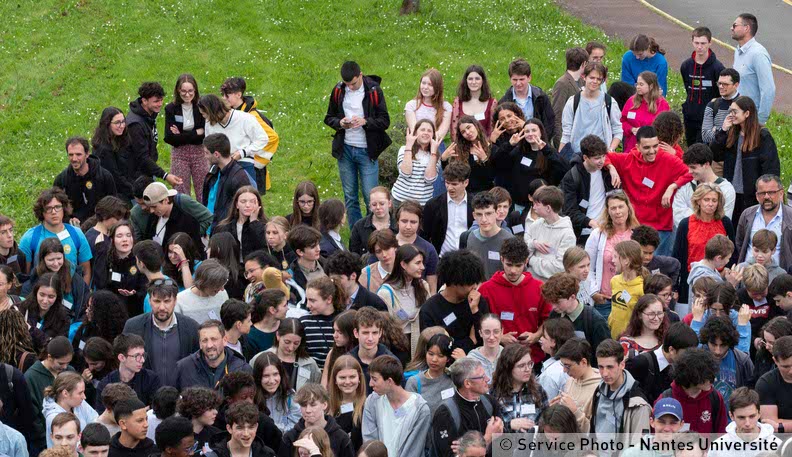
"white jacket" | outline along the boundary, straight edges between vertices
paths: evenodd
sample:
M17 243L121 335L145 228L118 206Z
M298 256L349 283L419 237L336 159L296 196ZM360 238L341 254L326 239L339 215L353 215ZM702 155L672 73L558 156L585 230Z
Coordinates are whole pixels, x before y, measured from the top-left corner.
M42 412L45 417L46 431L46 440L48 449L53 446L51 435L51 424L57 414L67 412L65 409L55 402L53 398L49 397L44 399ZM80 422L80 430L84 430L87 425L95 421L99 414L84 400L79 406L75 408L73 412Z
M714 441L712 445L713 450L708 453L709 457L730 457L738 455L741 457L753 457L768 451L780 453L782 441L774 435L774 430L772 426L768 424L758 423L760 430L759 436L751 442L747 442L741 439L736 433L736 422L730 422L726 428L726 433ZM742 447L736 448L733 446L726 448L727 444L738 444ZM775 450L769 447L770 442L776 442ZM767 440L768 443L760 443Z
M228 123L225 125L219 123L212 125L207 121L205 127L205 136L216 133L222 133L226 135L230 142L232 155L235 151L244 151L240 162L246 162L253 163L256 168L263 168L264 165L254 160L254 156L258 156L269 159L272 157L272 153L264 151L264 147L268 144L269 138L267 134L256 118L251 114L238 110L232 110Z
M554 274L564 271L563 264L563 257L566 251L577 243L573 227L569 217L563 215L555 224L550 224L543 218L538 219L526 229L524 236L525 241L528 246L530 255L529 259L528 270L535 278L545 281ZM549 244L551 251L547 254L539 253L534 246L533 241Z
M592 232L586 242L585 249L589 256L590 260L591 266L587 280L588 284L588 290L594 293L598 293L602 287L602 277L604 257L604 253L607 241L607 234L603 233L599 228L595 228Z
M679 189L676 193L672 203L673 215L673 223L675 230L681 221L693 214L693 211L691 199L694 192L693 186L695 182L690 182ZM721 182L718 185L724 196L724 213L727 218L732 219L736 196L734 188L730 182L724 178L719 178Z

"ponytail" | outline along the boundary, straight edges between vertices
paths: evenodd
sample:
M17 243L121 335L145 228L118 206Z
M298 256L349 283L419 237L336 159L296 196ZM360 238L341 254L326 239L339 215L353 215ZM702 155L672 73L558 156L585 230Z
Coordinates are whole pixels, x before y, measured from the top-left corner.
M631 40L629 48L632 52L648 51L652 53L659 53L665 56L666 51L660 47L654 38L641 34L639 34Z
M337 283L327 276L323 276L312 280L306 285L306 289L313 289L319 292L319 294L324 300L331 298L333 306L336 312L339 312L345 310L348 297L346 292L341 285Z
M63 372L57 376L53 382L53 384L45 388L43 392L44 398L51 398L57 402L57 398L60 393L64 391L69 392L73 391L80 383L85 383L81 375L74 372Z

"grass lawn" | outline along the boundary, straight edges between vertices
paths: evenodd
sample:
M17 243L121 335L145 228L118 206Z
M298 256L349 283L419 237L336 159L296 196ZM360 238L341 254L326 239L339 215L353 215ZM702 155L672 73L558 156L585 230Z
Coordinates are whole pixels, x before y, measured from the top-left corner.
M497 98L508 86L507 65L514 57L526 57L533 66L533 83L547 90L564 71L564 49L595 39L607 41L611 80L617 79L625 44L604 38L603 33L560 11L552 2L539 0L498 0L483 2L467 0L423 1L421 14L399 17L397 0L302 1L246 0L229 1L119 0L42 0L35 2L0 2L0 15L5 18L0 37L0 144L0 211L16 219L20 231L34 224L31 205L36 196L67 164L63 142L71 134L90 137L103 107L114 105L126 112L141 80L158 80L170 94L179 73L193 72L203 93L218 92L219 85L228 76L244 76L261 109L273 120L282 142L272 166L273 188L266 196L265 209L270 216L290 212L291 192L297 182L307 178L318 182L323 198L342 196L336 165L330 154L331 130L322 124L331 88L338 80L340 63L350 58L359 61L365 73L380 75L392 118L393 155L403 140L403 105L416 94L420 74L429 67L437 67L446 77L445 99L452 100L465 67L473 63L484 65ZM769 125L778 144L785 177L789 177L792 160L792 119L774 114ZM684 93L678 73L669 76L671 105L679 111ZM160 143L160 165L168 169L170 146ZM164 115L157 120L161 139L164 135Z

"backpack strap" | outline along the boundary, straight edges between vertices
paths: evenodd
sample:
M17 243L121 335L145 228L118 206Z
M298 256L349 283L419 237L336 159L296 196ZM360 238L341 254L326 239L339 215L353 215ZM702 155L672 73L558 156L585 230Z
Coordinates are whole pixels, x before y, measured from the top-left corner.
M493 406L489 399L486 395L482 395L480 399L488 415L491 416L493 415Z
M459 433L459 430L461 426L461 414L458 406L454 400L453 396L445 400L445 403L449 410L455 429L455 433Z
M710 390L709 396L711 405L712 414L713 422L712 421L713 427L713 433L715 433L715 427L717 427L718 420L720 412L720 403L717 390L713 386Z
M25 363L28 357L32 355L30 352L24 351L23 351L18 361L17 367L19 370L24 372L24 369Z
M13 381L14 368L10 365L4 363L3 366L5 373L7 379L6 379L8 387L10 393L13 394L14 390Z
M416 381L417 379L417 392L420 396L422 389L422 385L421 381L420 372L417 376Z
M387 284L382 284L379 290L377 291L384 289L389 292L390 297L391 299L391 303L390 307L391 309L396 306L396 302L394 292L391 286Z
M577 111L580 101L582 92L577 92L574 97L573 102L573 119ZM609 117L610 115L613 99L609 94L605 93L604 98L606 109Z

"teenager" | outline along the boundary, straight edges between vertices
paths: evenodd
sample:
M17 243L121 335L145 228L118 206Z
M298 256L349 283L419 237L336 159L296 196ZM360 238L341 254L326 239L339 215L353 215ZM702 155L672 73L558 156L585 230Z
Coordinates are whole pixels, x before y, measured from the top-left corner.
M272 347L275 339L275 333L279 328L281 323L286 317L288 310L288 304L286 294L282 291L278 289L266 289L254 294L253 301L253 305L251 313L251 319L253 323L247 338L250 349L255 355Z
M422 119L415 124L414 128L408 129L406 143L398 152L397 158L398 176L391 190L395 205L400 206L402 202L409 200L415 200L423 207L433 196L434 183L441 171L439 146L442 140L437 138L437 132L432 120Z
M686 101L683 105L683 113L685 124L686 142L687 146L702 142L702 121L705 116L705 110L710 102L718 97L718 79L725 67L717 58L715 54L711 49L712 39L711 31L706 27L697 27L692 33L693 54L681 64L680 71L687 95Z
M353 349L358 346L358 340L354 333L357 323L357 310L352 309L341 313L337 316L333 322L333 346L328 354L325 364L326 367L333 368L336 359L348 353ZM322 385L328 387L330 370L323 370L321 381Z
M537 118L548 128L548 138L552 138L554 134L555 123L554 114L550 99L539 87L531 84L532 78L532 73L531 66L525 59L519 58L509 64L508 72L511 84L499 101L499 103L510 102L516 103L520 108L526 119Z
M411 342L411 355L414 351L419 334L419 314L430 293L428 283L422 279L424 269L424 254L414 246L410 244L398 247L391 273L381 286L377 293L380 299L386 304L389 314L397 318L403 326L403 330Z
M530 253L528 269L536 278L544 281L554 274L563 272L563 256L567 249L575 245L576 240L570 217L560 215L563 205L564 198L563 193L557 186L545 186L536 191L534 195L534 209L540 218L526 229L524 237Z
M165 106L165 142L172 146L171 157L171 173L182 178L183 182L176 186L178 193L191 194L191 182L197 196L203 195L203 182L206 175L209 171L209 165L205 159L202 143L205 131L205 120L198 109L198 101L200 97L198 85L193 75L186 73L178 77L173 94L173 100Z
M267 411L277 427L284 433L290 431L300 418L300 411L299 406L294 400L295 392L289 385L289 381L283 364L274 353L266 352L258 356L253 366L253 378L257 381L255 401L260 411Z
M293 249L287 242L290 225L286 218L281 216L275 216L268 221L265 226L266 228L265 235L266 245L263 251L276 260L276 265L281 271L286 271L291 263L297 259ZM246 261L251 257L253 253L249 253L245 260ZM259 262L259 266L264 266L265 262ZM256 256L261 259L260 255Z
M523 432L533 428L542 412L548 405L547 395L533 374L533 364L529 348L519 344L511 344L506 347L500 358L492 379L492 394L498 404L500 413L498 417L503 421L504 431L508 433Z
M54 452L58 452L60 457L80 457L76 449L80 439L80 433L83 428L80 424L80 420L73 414L68 412L63 412L56 415L53 421L53 431L48 437L52 442L47 451L43 451L40 455L44 456L48 453Z
M720 72L717 78L718 97L714 97L707 105L704 111L704 115L701 128L702 139L705 144L710 145L714 139L715 135L721 128L725 119L729 115L729 111L732 100L740 96L739 90L740 82L740 74L735 68L726 68ZM719 169L722 175L722 163L718 163Z
M450 129L452 141L457 141L457 127L462 116L471 116L479 122L488 138L493 128L492 113L498 103L492 95L487 76L483 68L478 65L470 65L466 69L458 86L455 99L452 104L451 125Z
M488 377L492 380L492 377L503 350L501 343L503 339L503 329L502 322L498 315L493 313L489 313L482 316L480 326L479 335L482 339L483 345L474 349L466 355L481 362ZM427 348L427 357L428 355L428 346Z
M334 417L339 427L349 434L354 450L360 449L363 443L362 432L362 422L365 404L367 396L366 392L365 377L359 362L353 357L349 355L343 355L336 359L332 366L332 370L328 378L328 385L329 397L328 412L330 416Z
M62 304L68 311L72 323L78 321L84 313L84 308L88 298L90 290L84 282L78 271L71 272L71 265L65 254L65 249L59 240L54 238L44 239L40 246L38 262L29 279L22 286L21 295L29 297L32 289L37 282L38 278L47 273L51 273L57 275L63 296Z
M639 244L632 240L619 242L614 248L615 253L614 260L617 274L611 278L612 310L608 318L608 323L611 330L611 337L615 339L620 337L628 325L636 303L644 293L643 288L644 283L649 277L648 271L642 266L642 258Z
M489 278L502 268L499 258L496 254L500 251L501 246L507 239L514 237L509 230L503 229L497 221L496 211L497 201L494 195L487 192L477 194L472 200L473 216L479 226L470 230L467 235L464 243L460 242L463 247L478 256L485 266L485 277Z
M135 391L128 385L122 382L110 383L102 389L100 400L100 404L104 409L95 420L95 423L99 423L109 431L111 436L121 431L120 428L115 420L113 410L118 402L130 399L137 398Z
M240 259L246 258L251 252L267 248L266 234L267 219L263 209L259 192L251 186L245 185L237 189L230 202L226 217L218 222L213 229L213 236L222 233L230 233L238 247L240 254Z
M155 450L155 445L153 441L146 436L148 427L146 410L148 409L140 400L134 399L123 401L118 403L114 411L114 416L121 429L119 433L114 436L111 442L108 457L139 457L150 455Z
M320 223L320 231L322 234L322 238L320 242L320 255L326 258L338 251L345 251L347 249L342 240L339 231L346 217L344 203L337 199L328 199L321 203L318 214Z
M80 375L74 372L65 372L58 375L51 386L44 389L43 413L46 421L47 439L47 447L52 447L52 421L58 413L68 412L74 414L79 420L80 428L84 428L87 424L92 422L98 417L98 413L85 401L85 382Z
M220 310L220 319L225 330L225 343L226 347L231 348L247 360L258 353L248 342L248 336L252 328L252 321L251 312L252 306L240 300L234 299L229 299L222 304Z
M433 198L426 203L423 223L421 227L421 236L431 242L437 252L441 255L453 250L459 249L461 236L473 223L472 195L467 192L471 171L471 167L466 163L459 161L455 161L443 167L443 173L445 192Z
M550 408L558 404L563 405L574 415L579 430L584 430L583 426L586 421L585 411L589 409L595 393L599 386L602 379L597 368L592 367L590 360L592 352L591 345L584 339L576 337L569 340L561 346L555 356L562 365L569 378L558 395L549 400Z
M566 50L565 55L566 70L563 75L557 79L552 89L552 104L555 120L555 133L552 139L554 145L558 145L562 134L562 120L564 107L568 99L579 93L582 89L584 82L582 75L585 65L589 59L589 55L587 51L579 47L574 47Z
M181 232L187 233L192 239L195 246L203 246L202 237L208 229L204 229L201 223L205 215L212 215L203 205L194 201L187 203L189 198L185 195L177 195L176 189L169 189L163 184L159 182L153 182L145 187L141 201L138 206L145 207L151 215L143 216L137 226L142 235L136 239L141 240L152 240L162 246L176 233ZM199 251L200 259L204 258L203 251ZM135 220L135 214L131 214L133 221ZM195 204L200 209L194 209Z
M469 187L472 194L487 191L493 187L494 168L490 159L491 147L486 134L482 126L473 116L461 116L456 127L456 141L442 153L440 158L444 169L452 163L461 163L469 165L470 169Z
M380 287L393 269L394 265L396 252L399 247L399 242L391 229L384 229L373 232L369 238L368 245L368 251L374 255L377 261L366 266L362 269L358 278L358 282L368 290L375 293L379 290Z
M60 279L53 273L46 273L39 277L26 299L18 307L24 316L29 328L36 328L42 331L47 337L52 338L59 336L68 336L69 322L73 319L70 310L64 305Z
M307 428L316 427L323 429L331 439L333 455L337 457L352 457L354 453L349 435L341 429L332 416L326 414L329 401L329 395L326 389L319 384L309 383L298 391L295 400L300 406L301 418L297 424L288 432L284 434L282 443L278 452L279 457L292 457L293 450L292 445L298 438L301 432Z
M364 307L371 307L381 311L387 311L388 309L382 299L375 294L359 284L358 277L361 271L362 263L358 254L345 250L338 250L330 256L325 265L326 272L333 281L341 285L349 298L346 304L346 309L360 309Z
M422 396L426 400L432 415L444 400L454 395L454 385L446 371L452 360L452 340L446 334L436 334L426 341L425 361L426 369L411 377L406 382L405 389L410 392L414 392ZM471 352L471 357L475 357L476 350ZM485 320L481 325L487 325Z
M80 451L83 456L88 457L107 457L109 450L109 445L111 441L111 434L100 424L88 424L82 431L80 438Z
M226 423L226 428L229 438L223 442L215 443L212 449L219 457L231 457L239 455L253 455L267 457L274 457L275 452L264 444L264 443L257 435L259 424L259 412L255 405L244 402L237 402L229 407L225 415Z
M349 241L349 250L362 256L366 253L374 253L368 249L370 236L376 231L386 229L396 231L396 226L391 214L393 209L393 205L390 191L387 187L381 186L377 186L372 189L369 195L369 214L362 221L358 221L351 229Z
M190 420L180 416L171 416L163 420L156 429L154 436L157 448L161 453L161 457L182 456L189 453L186 451L194 449L195 441L192 424Z
M93 133L91 142L93 153L100 161L101 166L107 170L112 176L120 198L130 201L134 199L133 184L135 177L133 173L136 167L130 146L126 120L124 114L120 109L111 106L103 109L100 116L99 121Z
M316 362L308 353L304 326L299 319L291 318L286 318L281 323L276 333L275 342L272 347L265 351L274 353L283 364L291 390L298 391L304 384L319 382L322 373ZM251 359L251 364L255 364L256 359L263 353L259 353Z
M424 253L424 259L425 269L423 277L429 285L431 293L436 293L438 286L437 272L439 257L433 245L419 235L419 228L422 222L424 212L421 206L417 201L409 200L400 204L396 215L398 226L398 231L396 234L396 238L400 246L407 244L412 244L417 248Z
M649 420L651 426L655 433L653 434L645 434L642 438L642 442L647 443L648 450L644 450L637 447L627 450L622 454L626 457L655 456L660 457L666 454L664 450L676 445L675 441L684 425L682 405L676 400L672 398L665 398L659 400L653 409L652 414Z
M362 368L367 389L367 393L371 393L372 384L369 383L370 379L369 367L373 362L377 358L384 355L395 357L388 347L380 342L380 338L383 334L386 326L385 319L379 312L371 308L362 308L356 313L353 333L355 338L360 343L350 350L349 354L359 362Z
M626 357L631 358L638 354L655 350L660 347L670 324L665 312L663 305L657 296L652 294L644 294L637 301L628 322L627 326L618 341L624 348Z
M569 320L560 318L549 319L543 324L540 345L543 351L548 357L542 364L541 374L537 378L538 382L549 398L555 398L559 393L568 380L568 376L565 372L562 364L556 355L561 346L567 341L575 336L574 326Z
M637 81L637 77L644 71L650 71L656 74L663 96L667 91L667 85L668 63L665 57L665 52L653 38L642 34L638 34L630 42L629 49L624 55L622 59L622 65L621 80L631 85L635 85Z
M660 243L660 237L658 231L654 228L647 225L640 225L632 229L631 239L638 242L641 248L643 262L643 266L653 274L662 273L670 278L675 292L678 292L679 288L685 285L680 285L678 280L681 268L679 260L669 256L660 255L655 253Z
M324 369L324 363L332 345L332 323L336 316L345 310L348 298L342 286L336 283L327 277L321 277L309 281L306 287L306 296L307 308L310 314L300 317L300 321L305 328L307 351L316 362L320 369Z
M67 338L61 335L50 340L47 344L43 358L35 363L25 373L25 379L31 400L33 419L33 433L28 439L31 451L37 452L47 447L45 439L47 432L45 418L42 412L43 400L43 390L52 385L56 377L62 372L67 370L72 371L69 366L73 357L73 349Z
M651 125L659 113L670 110L669 104L661 94L661 88L658 82L658 75L650 71L644 71L637 75L635 85L637 93L628 99L621 115L622 128L624 133L624 151L631 151L637 142L635 135L639 127Z
M320 278L326 277L323 267L324 262L320 255L320 243L322 236L320 232L314 228L301 224L292 228L289 232L287 242L293 248L297 258L289 266L288 272L292 277L295 284L299 289L295 291L300 296L305 297L305 289L309 281Z
M137 269L135 257L132 252L135 241L131 222L121 221L112 226L108 234L109 242L100 244L96 251L94 270L94 287L98 290L108 290L116 294L127 309L127 314L132 317L142 314L148 280L144 274Z
M729 416L732 420L726 428L726 434L713 441L713 451L709 454L714 457L729 455L728 451L721 450L730 445L748 445L752 448L770 449L780 449L782 440L774 435L774 427L768 423L760 423L760 398L757 392L747 387L740 387L733 392L729 400ZM755 455L749 450L747 455Z
M111 383L122 382L133 388L137 397L147 405L151 404L154 394L162 384L158 376L154 371L144 368L145 354L145 344L142 337L132 334L121 334L114 339L113 346L113 352L118 362L118 369L111 372L98 383L97 394L101 398L102 390ZM100 413L104 409L97 404Z
M191 421L196 445L198 449L204 451L209 448L209 445L217 439L218 435L222 434L224 431L214 426L219 407L222 401L221 397L216 391L203 387L190 387L183 390L177 404L176 409L179 415L188 419Z
M577 298L579 302L587 306L594 305L593 296L594 292L590 282L588 280L591 264L589 255L586 250L579 246L574 246L568 250L564 255L563 262L565 272L575 277L580 282Z
M728 402L731 394L736 388L745 386L752 387L754 366L749 354L735 348L739 341L739 333L726 316L718 316L708 320L699 333L699 340L703 347L715 356L719 363L719 371L714 382L714 386L724 398L724 402Z
M241 404L255 405L256 383L251 373L239 372L230 373L221 380L218 389L224 399L218 411L215 421L216 427L227 431L227 422L226 415L234 405ZM263 411L258 411L257 427L254 432L256 439L271 449L279 448L282 441L282 433L271 418Z
M428 120L438 129L434 137L441 141L445 138L449 131L451 122L452 108L451 104L445 101L443 93L443 76L437 69L430 68L421 75L419 88L415 97L406 103L404 112L407 129L413 130L420 120Z
M229 270L214 259L207 259L196 269L195 280L192 287L181 292L177 295L176 312L183 314L193 319L198 323L202 323L208 320L219 320L219 313L221 305L230 298L225 288L229 280Z
M776 340L772 348L773 360L777 368L763 375L757 383L756 388L760 396L760 412L763 423L771 424L778 433L784 433L786 427L792 428L792 409L788 401L788 396L792 382L792 373L790 367L792 367L792 337L785 336Z
M516 103L510 102L498 103L493 112L493 120L494 124L491 132L489 136L489 140L491 145L491 159L495 168L495 185L509 189L512 185L511 179L513 170L511 161L510 154L514 147L510 140L515 134L519 134L523 129L526 119L521 108Z

